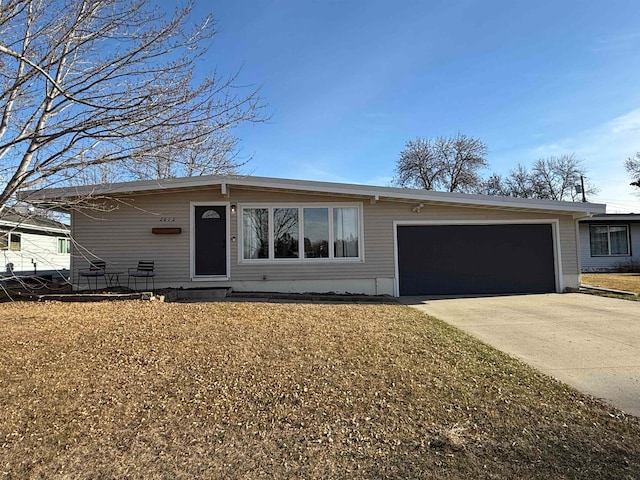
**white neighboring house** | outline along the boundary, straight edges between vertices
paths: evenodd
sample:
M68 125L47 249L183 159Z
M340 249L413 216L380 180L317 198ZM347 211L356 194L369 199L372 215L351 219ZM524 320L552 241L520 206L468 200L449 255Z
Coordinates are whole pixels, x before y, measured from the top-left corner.
M13 209L0 216L0 258L2 262L0 266L2 275L47 275L68 277L69 276L71 244L69 226L51 219L28 212L24 212Z

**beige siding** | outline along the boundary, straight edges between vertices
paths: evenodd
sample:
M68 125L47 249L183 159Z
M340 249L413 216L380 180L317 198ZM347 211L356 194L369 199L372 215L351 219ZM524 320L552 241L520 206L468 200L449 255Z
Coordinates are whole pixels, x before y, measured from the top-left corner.
M319 195L308 195L250 190L231 187L229 199L221 196L219 188L187 192L144 195L123 199L113 211L86 215L74 213L72 221L74 241L79 245L74 249L73 270L86 267L87 259L96 256L107 261L112 269L124 270L135 265L139 259L156 261L157 285L172 285L201 286L201 282L190 282L190 202L224 203L237 205L248 204L357 202L363 206L364 227L364 261L355 263L328 262L324 263L315 262L244 264L238 263L238 251L240 236L238 230L239 214L230 214L230 235L239 240L231 243L231 282L263 282L265 277L270 281L281 283L294 280L309 281L360 279L393 279L395 274L393 221L483 221L537 219L543 220L556 219L560 221L559 235L561 244L563 274L578 274L575 225L571 216L490 209L482 209L426 205L419 214L412 212L412 203L378 201L374 205L367 199ZM150 231L155 227L178 227L182 229L181 235L155 235Z
M559 234L562 253L561 257L563 273L567 274L578 273L576 244L575 223L571 216L561 216L553 214L543 214L518 211L508 211L440 206L436 207L427 205L420 213L415 213L411 210L412 204L388 202L381 202L374 205L365 204L365 220L368 250L367 257L374 255L379 271L392 274L394 269L394 256L383 253L393 248L393 221L418 221L459 222L475 221L484 222L516 220L536 220L547 221L555 219L559 219Z

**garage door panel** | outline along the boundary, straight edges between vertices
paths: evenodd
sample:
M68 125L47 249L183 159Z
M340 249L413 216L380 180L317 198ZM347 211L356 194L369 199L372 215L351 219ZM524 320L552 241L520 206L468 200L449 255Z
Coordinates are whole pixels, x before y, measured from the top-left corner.
M553 251L553 233L551 224L530 224L502 225L448 225L426 226L422 225L398 226L398 258L400 295L445 294L464 294L535 293L555 291L555 277Z

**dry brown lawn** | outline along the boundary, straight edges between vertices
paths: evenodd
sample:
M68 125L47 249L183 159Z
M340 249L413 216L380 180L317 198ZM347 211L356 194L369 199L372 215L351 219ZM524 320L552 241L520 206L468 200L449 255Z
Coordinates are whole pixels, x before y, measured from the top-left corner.
M9 478L498 478L637 478L640 468L640 422L575 391L441 323L407 307L388 305L338 305L246 303L166 304L151 302L76 303L16 303L0 305L0 473Z
M633 292L640 295L640 273L591 273L589 274L582 274L582 283L593 286Z

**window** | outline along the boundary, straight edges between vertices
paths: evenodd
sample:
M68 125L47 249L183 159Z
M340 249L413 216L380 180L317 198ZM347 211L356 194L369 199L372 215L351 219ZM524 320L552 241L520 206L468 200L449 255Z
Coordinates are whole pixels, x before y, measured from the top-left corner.
M628 226L624 225L590 225L590 242L591 256L626 256L630 255L629 244L629 237Z
M209 209L202 213L201 218L204 219L220 219L221 217L219 213L215 210L213 209Z
M14 233L10 233L9 236L10 236L9 249L12 251L20 251L21 249L21 234Z
M243 248L243 255L245 259L261 259L270 257L269 244L269 210L265 208L248 208L243 211L243 237L244 241Z
M61 254L70 254L71 252L71 240L66 238L59 238L57 239L58 247L58 253Z
M298 220L299 212L297 208L275 208L273 213L274 237L274 254L275 258L299 258L299 227Z
M21 251L21 234L17 233L12 233L5 231L0 231L0 250Z
M358 209L354 207L349 207L345 208L333 208L334 239L334 257L358 257Z
M242 260L311 261L331 261L360 260L362 256L360 241L361 234L360 207L356 205L337 205L273 206L242 206Z
M303 208L304 222L304 232L305 258L329 258L329 223L328 208Z

